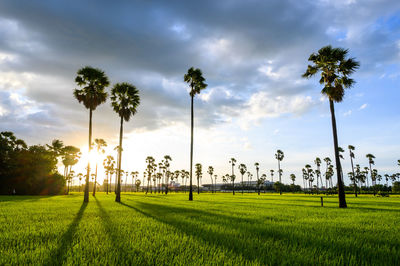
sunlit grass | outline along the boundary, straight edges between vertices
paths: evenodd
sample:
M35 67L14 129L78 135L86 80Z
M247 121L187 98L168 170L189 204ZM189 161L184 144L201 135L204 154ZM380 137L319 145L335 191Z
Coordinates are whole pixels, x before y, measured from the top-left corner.
M358 198L348 197L349 209L338 209L336 196L324 196L324 208L320 207L320 196L266 194L259 196L251 194L238 195L222 194L195 194L195 201L187 202L187 194L152 195L134 194L122 194L122 204L114 203L114 194L106 195L98 192L96 198L90 197L90 204L82 204L82 195L43 197L0 197L0 264L128 264L236 264L335 264L358 265L397 264L400 260L400 197L378 198L362 196Z

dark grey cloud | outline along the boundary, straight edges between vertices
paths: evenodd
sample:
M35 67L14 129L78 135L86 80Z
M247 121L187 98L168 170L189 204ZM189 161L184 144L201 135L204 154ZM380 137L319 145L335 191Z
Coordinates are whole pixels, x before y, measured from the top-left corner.
M68 125L67 130L86 134L87 112L72 96L75 72L82 66L91 65L101 68L108 74L112 82L128 81L136 85L141 91L142 103L137 114L127 126L128 130L135 128L151 130L175 123L188 123L190 100L182 77L190 66L201 67L209 85L210 97L196 99L196 118L200 126L208 127L227 121L227 117L239 116L242 108L247 108L249 100L253 94L264 90L270 97L306 94L311 90L307 82L299 82L309 54L324 45L331 44L350 48L352 54L364 62L362 71L368 72L377 65L394 62L399 56L399 28L385 29L387 23L378 23L399 14L400 4L396 1L367 1L360 4L351 0L335 1L254 1L117 1L49 1L5 0L0 2L0 72L4 76L13 74L22 81L16 85L6 80L0 83L2 92L17 91L41 108L34 114L24 114L23 122L13 119L15 106L2 102L11 112L0 117L4 122L1 127L27 132L33 128L46 126L52 130L61 127L57 123ZM96 132L109 136L116 134L117 119L108 102L95 112ZM11 55L11 58L1 58L1 54ZM27 73L33 75L27 78L20 76ZM388 25L399 25L397 20Z

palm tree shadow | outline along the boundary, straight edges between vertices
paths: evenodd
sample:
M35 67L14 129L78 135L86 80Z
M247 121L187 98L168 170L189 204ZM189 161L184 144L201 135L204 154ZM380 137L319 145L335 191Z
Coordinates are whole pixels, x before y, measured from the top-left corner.
M109 238L111 241L114 248L114 251L118 254L115 254L115 262L117 265L120 258L122 262L123 261L129 261L135 257L135 256L139 256L138 252L130 250L129 251L125 249L125 248L120 245L124 244L119 240L121 239L121 235L118 234L118 229L114 224L111 219L109 215L100 202L97 198L95 198L100 214L103 225L107 233L110 237Z
M74 235L81 220L85 209L86 209L88 203L83 202L79 210L71 224L69 226L66 232L61 236L60 241L56 250L51 252L52 255L49 258L46 263L43 264L47 265L58 265L62 264L65 259L66 255L67 250L68 252L68 247L70 247L73 240Z

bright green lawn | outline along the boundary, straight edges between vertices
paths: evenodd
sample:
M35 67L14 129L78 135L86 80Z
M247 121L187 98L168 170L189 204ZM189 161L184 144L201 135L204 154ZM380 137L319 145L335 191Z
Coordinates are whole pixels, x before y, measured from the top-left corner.
M122 204L114 203L114 194L106 195L100 192L95 198L90 197L90 204L82 204L83 195L44 197L0 196L0 265L9 264L129 264L133 265L166 264L226 264L233 265L254 264L258 265L295 264L393 265L400 264L400 197L381 198L364 196L357 198L347 197L349 209L338 209L336 196L324 197L325 206L320 208L320 198L316 196L266 194L259 196L251 194L216 194L195 195L195 201L189 203L187 194L152 195L134 194L122 194Z

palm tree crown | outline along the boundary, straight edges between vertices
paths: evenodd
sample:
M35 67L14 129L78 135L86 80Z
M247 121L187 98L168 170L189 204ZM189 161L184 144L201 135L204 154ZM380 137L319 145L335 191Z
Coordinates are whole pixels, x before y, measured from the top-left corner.
M96 110L97 106L105 102L107 98L107 94L104 89L109 86L109 82L108 78L102 70L88 66L79 69L76 76L75 81L82 89L74 89L74 96L80 103L82 102L87 109Z
M200 94L201 90L205 89L208 86L206 85L208 84L204 83L205 79L202 75L202 71L199 69L194 69L192 66L189 70L188 68L188 73L184 75L184 81L188 83L191 89L190 93L189 93L191 97L193 97L197 94Z
M329 97L329 99L335 102L340 102L343 100L345 88L349 88L356 82L347 76L351 75L356 70L358 69L360 64L353 58L345 59L348 53L348 49L338 48L333 48L329 45L324 47L323 47L316 53L311 54L308 60L309 61L313 62L313 65L308 65L306 72L301 76L305 78L309 78L321 71L321 77L319 83L325 85L321 92L321 93Z
M114 111L118 113L118 115L126 121L130 120L131 116L135 115L137 111L137 107L139 106L140 102L139 92L136 87L128 83L116 83L112 89L111 94L112 107Z

